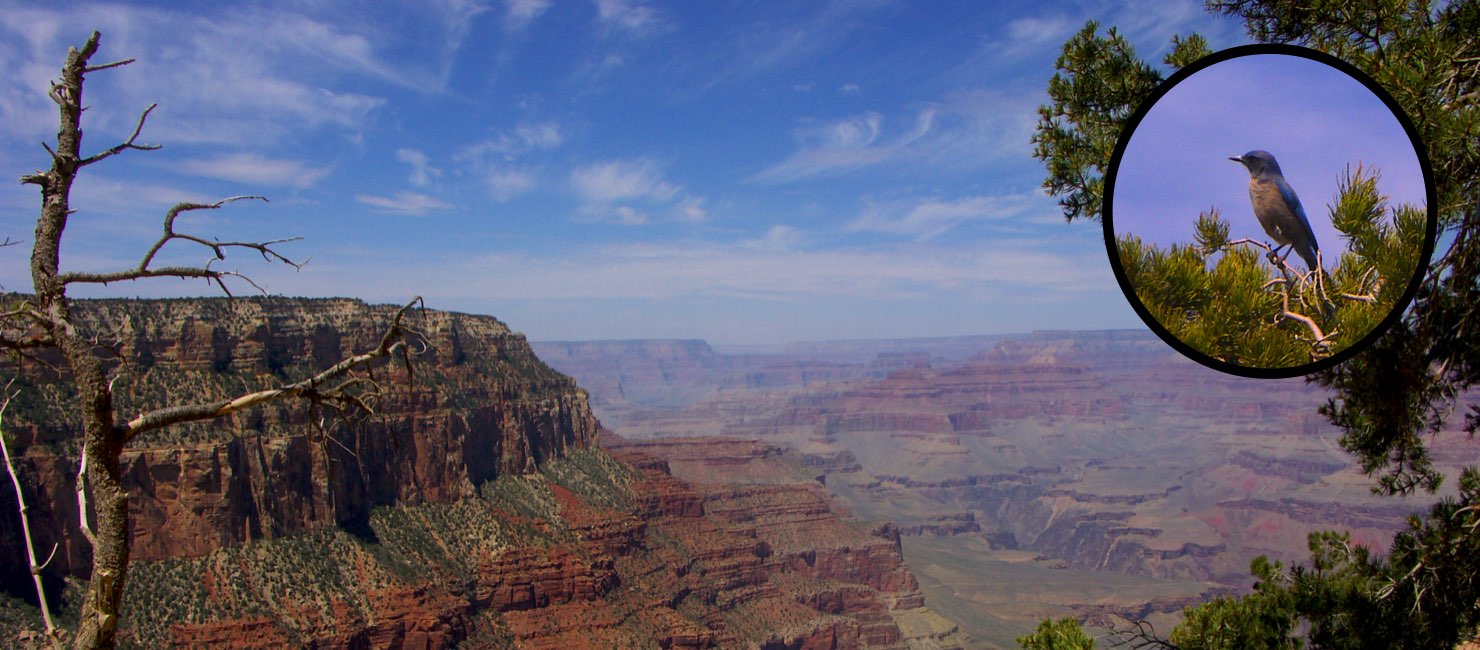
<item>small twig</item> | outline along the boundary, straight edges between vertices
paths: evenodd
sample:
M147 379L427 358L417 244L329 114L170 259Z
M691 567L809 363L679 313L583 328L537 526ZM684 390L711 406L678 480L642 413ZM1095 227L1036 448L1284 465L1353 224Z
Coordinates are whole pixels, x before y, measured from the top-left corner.
M1230 247L1232 246L1246 244L1252 245L1263 249L1267 252L1271 252L1271 248L1268 243L1250 238L1242 238L1237 240L1230 241L1224 245Z
M138 150L154 150L161 149L160 145L139 145L135 144L150 113L157 107L157 103L152 103L140 116L133 132L126 141L81 161L77 167L84 167L108 158L129 149ZM97 70L126 64L128 61L105 65Z
M136 59L130 58L127 59L97 66L93 66L84 68L84 73L88 73L119 67L133 63Z

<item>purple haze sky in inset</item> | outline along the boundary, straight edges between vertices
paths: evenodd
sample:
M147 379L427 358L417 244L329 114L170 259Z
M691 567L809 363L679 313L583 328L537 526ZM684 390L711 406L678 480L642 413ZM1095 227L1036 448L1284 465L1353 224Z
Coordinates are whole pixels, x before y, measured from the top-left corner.
M1147 60L1160 61L1174 34L1202 33L1216 50L1247 42L1239 23L1204 12L1200 1L1044 2L841 0L793 3L612 0L442 0L423 2L0 2L0 167L14 179L50 162L40 143L55 137L57 108L45 95L67 52L95 29L104 34L97 62L136 57L134 65L94 74L87 87L86 152L124 140L146 105L159 102L140 141L165 145L158 153L129 152L86 170L77 184L62 263L74 271L132 267L157 235L163 213L172 203L258 193L271 198L181 218L180 231L240 241L303 236L283 250L310 263L299 272L236 254L218 268L239 269L276 294L345 295L395 304L421 293L430 307L493 314L534 339L701 337L719 343L934 336L1142 326L1112 278L1097 223L1064 223L1029 143L1060 46L1090 19L1117 26ZM28 240L39 207L34 187L0 182L0 236ZM218 295L203 282L132 282L76 292L94 296ZM1210 152L1230 195L1198 194L1193 209L1221 203L1236 218L1237 169L1223 158L1252 144ZM0 249L0 288L30 290L25 246ZM1325 199L1315 180L1335 173L1292 152L1287 164L1308 203ZM201 264L210 253L180 246L160 261Z
M1197 215L1216 207L1230 224L1230 237L1270 241L1253 215L1248 192L1249 175L1242 164L1228 159L1260 148L1273 154L1304 207L1328 268L1347 246L1331 223L1330 210L1348 166L1379 170L1378 188L1391 205L1408 204L1426 208L1426 191L1419 160L1403 126L1385 104L1363 84L1338 69L1308 58L1279 54L1256 54L1222 61L1191 74L1160 98L1132 134L1116 173L1111 222L1117 234L1131 233L1161 246L1193 242Z

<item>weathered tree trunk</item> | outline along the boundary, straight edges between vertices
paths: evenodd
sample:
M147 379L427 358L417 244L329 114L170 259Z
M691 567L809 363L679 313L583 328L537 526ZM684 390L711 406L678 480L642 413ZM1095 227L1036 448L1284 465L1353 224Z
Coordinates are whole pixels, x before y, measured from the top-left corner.
M60 107L60 123L51 171L24 179L42 186L42 212L37 224L31 262L32 279L42 326L60 351L78 386L85 457L89 460L84 481L96 513L97 524L91 536L93 561L92 577L83 603L74 645L81 648L113 647L119 605L127 571L129 522L126 491L121 481L120 463L123 441L115 428L112 398L102 364L91 343L74 326L59 266L59 247L70 212L70 190L83 160L80 154L83 81L90 57L97 51L99 34L94 33L81 50L70 50L59 84L54 84L51 94ZM88 514L85 508L81 515L86 530Z
M211 204L180 202L165 214L163 233L134 268L104 273L61 272L59 258L61 242L70 213L70 190L80 169L127 150L150 150L158 147L135 143L153 106L144 111L132 135L122 143L88 157L81 156L84 75L123 65L133 60L91 66L88 61L98 48L99 34L95 31L81 49L70 50L59 82L53 82L49 97L60 107L60 125L50 170L22 176L21 182L38 186L43 200L30 259L35 300L0 314L0 348L20 353L39 348L58 348L77 388L83 450L77 491L82 533L92 546L92 569L73 642L75 648L114 647L120 606L129 564L130 524L127 489L122 480L120 457L129 440L141 433L186 422L209 420L275 400L293 398L331 407L338 412L371 410L364 396L378 388L372 375L354 376L386 357L400 356L409 369L413 351L405 344L409 335L421 336L403 326L403 315L421 300L416 297L396 314L376 347L346 359L306 379L280 387L249 392L234 398L195 402L181 395L182 403L148 409L127 422L116 419L111 386L93 335L76 329L65 290L71 283L102 284L162 277L207 279L226 290L225 277L252 281L233 271L217 271L205 265L153 267L156 254L168 243L178 240L209 248L216 259L224 259L226 249L247 248L269 260L300 266L278 252L274 246L291 240L226 242L175 232L174 221L182 211L215 209L235 200L263 197L233 197Z

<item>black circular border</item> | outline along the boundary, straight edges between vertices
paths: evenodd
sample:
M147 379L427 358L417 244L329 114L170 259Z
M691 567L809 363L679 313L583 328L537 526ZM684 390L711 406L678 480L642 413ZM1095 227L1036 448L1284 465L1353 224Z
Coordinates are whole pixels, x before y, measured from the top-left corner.
M1114 275L1129 303L1147 326L1169 345L1187 357L1207 367L1229 374L1252 378L1279 379L1301 376L1333 367L1366 349L1391 327L1410 305L1429 267L1435 246L1437 229L1437 192L1427 151L1409 117L1393 97L1365 73L1339 58L1313 49L1285 44L1252 44L1226 49L1203 57L1179 70L1158 86L1136 110L1119 137L1106 175L1102 219L1106 249ZM1387 316L1363 338L1335 355L1303 365L1280 368L1263 368L1243 366L1220 360L1196 350L1173 335L1151 315L1129 284L1118 254L1113 225L1114 189L1122 157L1134 132L1150 110L1163 96L1184 79L1207 67L1239 57L1265 54L1296 56L1322 63L1344 73L1362 84L1382 101L1402 125L1416 153L1424 179L1428 213L1425 241L1415 272L1405 292Z

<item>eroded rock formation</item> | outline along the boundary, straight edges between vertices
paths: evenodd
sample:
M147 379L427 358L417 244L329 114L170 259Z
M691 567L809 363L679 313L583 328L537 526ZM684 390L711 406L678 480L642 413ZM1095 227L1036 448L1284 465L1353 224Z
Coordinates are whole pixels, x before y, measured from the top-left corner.
M898 533L875 534L834 507L802 466L765 449L738 447L714 462L761 463L794 478L778 484L696 484L674 477L669 465L699 462L693 447L619 449L619 461L596 447L598 427L584 391L534 357L523 337L492 318L425 310L411 320L428 344L410 370L390 363L374 371L383 388L375 417L351 423L289 403L140 438L126 453L123 466L133 493L133 559L120 638L143 645L274 647L638 647L693 648L739 645L786 647L904 647L898 617L922 615L918 586L901 561ZM120 411L189 395L205 400L289 382L374 344L396 308L345 300L261 300L84 301L78 311L101 340L118 342ZM86 575L89 549L77 529L75 466L66 381L27 369L31 382L5 422L25 455L20 462L39 546L60 549L48 570L51 584ZM2 490L0 544L6 589L14 598L28 597L11 491Z

